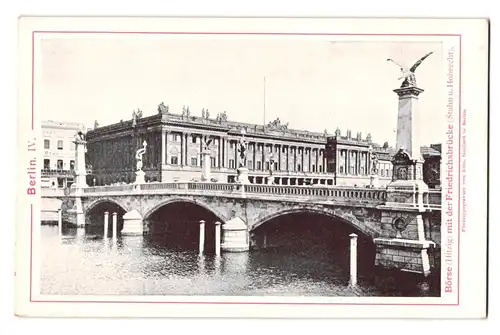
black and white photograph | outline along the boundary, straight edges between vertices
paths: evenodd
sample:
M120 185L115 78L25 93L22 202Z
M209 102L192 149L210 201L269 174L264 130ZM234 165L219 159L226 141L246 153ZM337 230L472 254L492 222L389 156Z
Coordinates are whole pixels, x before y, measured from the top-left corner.
M31 206L31 240L30 300L39 295L43 301L70 299L111 302L118 299L195 299L254 302L261 298L282 301L373 301L387 297L394 306L420 300L431 305L456 295L460 223L452 223L450 217L458 213L460 169L460 125L467 114L459 113L462 49L440 37L373 34L294 34L209 32L123 32L97 31L41 31L33 41L33 120L37 140L28 140L28 152L36 146L28 165L28 178L38 178L26 192L41 199L38 205Z

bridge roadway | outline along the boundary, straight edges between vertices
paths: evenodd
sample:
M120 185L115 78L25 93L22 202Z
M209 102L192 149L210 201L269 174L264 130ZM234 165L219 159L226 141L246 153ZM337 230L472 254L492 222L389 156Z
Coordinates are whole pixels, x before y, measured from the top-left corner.
M426 274L437 264L434 260L440 249L441 203L441 191L431 190L421 194L411 191L398 190L399 198L405 201L400 203L388 202L388 190L384 188L371 188L336 186L296 186L224 183L182 182L164 183L128 184L71 189L64 194L64 190L56 189L43 189L42 198L57 198L62 200L66 216L76 212L76 222L78 226L84 226L89 213L101 203L111 203L123 208L124 217L122 234L129 233L145 234L150 231L152 215L162 207L175 202L189 202L204 208L220 219L222 223L222 239L227 241L225 251L239 251L248 250L253 231L261 225L273 219L287 214L308 212L322 214L350 225L359 233L372 238L377 247L376 264L385 267L392 267ZM234 247L227 247L231 242Z

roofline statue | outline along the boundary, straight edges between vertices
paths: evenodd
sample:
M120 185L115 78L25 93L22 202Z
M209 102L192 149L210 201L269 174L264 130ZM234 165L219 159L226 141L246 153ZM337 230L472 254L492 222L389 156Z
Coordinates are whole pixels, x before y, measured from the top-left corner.
M401 75L398 79L399 80L404 79L401 85L401 88L413 86L417 86L416 85L415 71L425 59L433 53L434 52L429 52L421 58L410 67L407 66L401 63L397 62L390 58L386 60L395 64L400 67Z

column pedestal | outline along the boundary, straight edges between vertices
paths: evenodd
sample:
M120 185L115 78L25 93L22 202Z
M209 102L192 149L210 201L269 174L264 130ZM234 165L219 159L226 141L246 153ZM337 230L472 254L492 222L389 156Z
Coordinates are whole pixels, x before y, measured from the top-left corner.
M206 182L211 180L211 153L208 151L204 151L201 153L202 165L202 171L201 180Z
M248 230L246 225L244 221L238 217L235 217L222 225L223 241L221 246L221 250L225 252L243 252L249 250L248 234Z
M122 236L133 235L137 236L139 235L143 235L143 229L144 231L143 222L143 218L137 210L133 210L126 213L123 217L123 227L121 233Z
M136 176L134 184L144 184L145 182L145 172L141 170L139 170L135 172L135 176Z
M431 241L423 241L393 238L375 238L374 242L376 246L376 254L375 265L385 269L396 269L401 271L422 274L425 276L429 275L431 271L429 252L429 250L436 247L435 243Z
M249 184L248 175L248 168L243 167L239 167L237 170L237 182L241 184Z

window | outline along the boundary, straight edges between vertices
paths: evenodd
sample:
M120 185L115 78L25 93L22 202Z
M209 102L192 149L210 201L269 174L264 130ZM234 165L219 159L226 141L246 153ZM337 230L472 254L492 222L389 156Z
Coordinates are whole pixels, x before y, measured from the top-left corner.
M323 166L321 165L318 166L319 172L323 172Z
M386 176L389 177L390 176L389 173L389 169L386 169Z
M269 162L265 162L265 167L266 171L269 170Z
M45 139L44 142L44 149L50 149L50 141L49 139Z
M253 169L253 161L249 160L247 162L247 168L249 169Z
M267 148L269 149L267 150L270 154L272 151L272 146L268 146Z
M215 157L211 157L211 166L214 167L216 166L216 161Z
M262 170L262 162L261 161L257 161L257 170Z
M340 166L339 169L339 173L344 173L344 166Z
M278 162L275 162L274 165L274 170L276 170L277 172L278 168Z
M235 145L235 143L234 142L230 142L230 148L233 149L234 149Z
M181 139L180 138L179 134L174 133L170 136L172 136L172 140L173 142L177 142Z
M58 140L57 143L57 149L59 150L63 150L63 140Z
M311 168L312 173L313 172L316 172L316 166L313 164Z
M198 166L198 162L196 157L191 157L191 166Z
M74 160L70 160L70 170L74 170L75 166L75 161Z
M230 169L234 169L235 167L235 163L234 159L230 159L229 162L229 167Z
M299 164L297 164L297 171L299 171L300 173L301 169L301 165Z
M171 156L171 165L178 165L178 157L176 156Z
M284 145L282 148L282 153L285 153L286 152L286 148Z
M50 169L50 159L44 159L44 169Z
M63 168L63 160L57 160L57 169L62 170Z
M193 144L197 143L197 138L199 137L195 136L192 136L192 142Z

